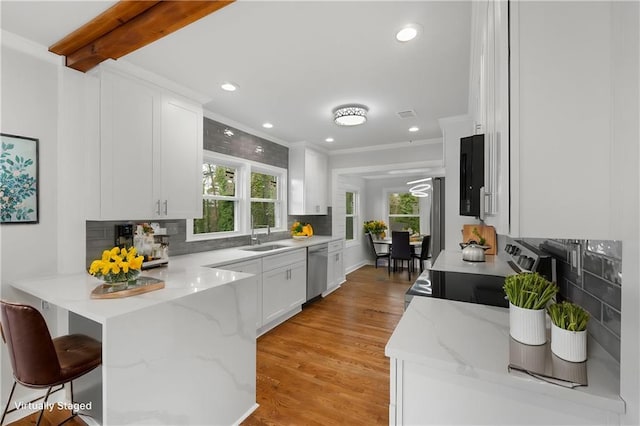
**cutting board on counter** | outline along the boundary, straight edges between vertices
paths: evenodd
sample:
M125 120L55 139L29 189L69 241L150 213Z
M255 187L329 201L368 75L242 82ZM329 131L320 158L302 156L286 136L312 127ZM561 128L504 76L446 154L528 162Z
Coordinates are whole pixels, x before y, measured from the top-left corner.
M467 243L471 240L478 241L479 239L473 232L474 228L476 228L481 236L485 238L486 242L485 245L490 247L484 251L486 255L495 255L497 250L497 246L496 233L495 228L492 226L473 224L464 224L462 232L463 238L462 242Z

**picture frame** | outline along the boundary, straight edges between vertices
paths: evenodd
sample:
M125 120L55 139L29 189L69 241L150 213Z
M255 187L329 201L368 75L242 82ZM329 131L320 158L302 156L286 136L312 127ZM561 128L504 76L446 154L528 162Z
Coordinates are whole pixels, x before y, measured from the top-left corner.
M0 163L0 224L39 224L39 139L29 137L0 133L1 144Z

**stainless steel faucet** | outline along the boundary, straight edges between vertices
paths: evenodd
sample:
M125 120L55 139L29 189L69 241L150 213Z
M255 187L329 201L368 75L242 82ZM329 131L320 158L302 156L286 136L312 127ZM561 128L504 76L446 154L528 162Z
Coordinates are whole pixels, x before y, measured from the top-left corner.
M263 228L266 227L267 229L267 236L271 235L270 234L269 216L265 214L265 216L267 220L267 224L266 225L258 226L254 226L254 218L252 214L251 216L251 244L253 245L254 243L259 245L261 242L257 233L255 233L255 229L259 228Z

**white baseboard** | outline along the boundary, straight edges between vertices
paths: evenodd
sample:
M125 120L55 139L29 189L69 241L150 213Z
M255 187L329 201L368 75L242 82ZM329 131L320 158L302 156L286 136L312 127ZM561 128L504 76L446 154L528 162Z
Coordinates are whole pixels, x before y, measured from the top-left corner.
M257 330L257 334L256 338L257 338L279 325L284 322L291 318L302 311L301 305L300 306L292 310L273 320L267 324Z
M349 267L345 270L346 274L348 274L363 267L364 266L369 265L373 265L375 264L370 261L366 260L358 263Z

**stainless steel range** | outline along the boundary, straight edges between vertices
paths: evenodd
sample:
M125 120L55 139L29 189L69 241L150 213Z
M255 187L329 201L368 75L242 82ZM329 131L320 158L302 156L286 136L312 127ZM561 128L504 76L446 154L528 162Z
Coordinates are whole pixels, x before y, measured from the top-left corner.
M555 259L545 252L522 240L516 240L508 238L497 256L486 256L486 262L467 262L462 260L462 253L458 250L445 250L440 253L432 264L428 266L406 293L405 298L405 310L414 296L441 298L502 307L509 307L502 287L506 276L522 272L537 272L552 281L556 281L555 266Z

